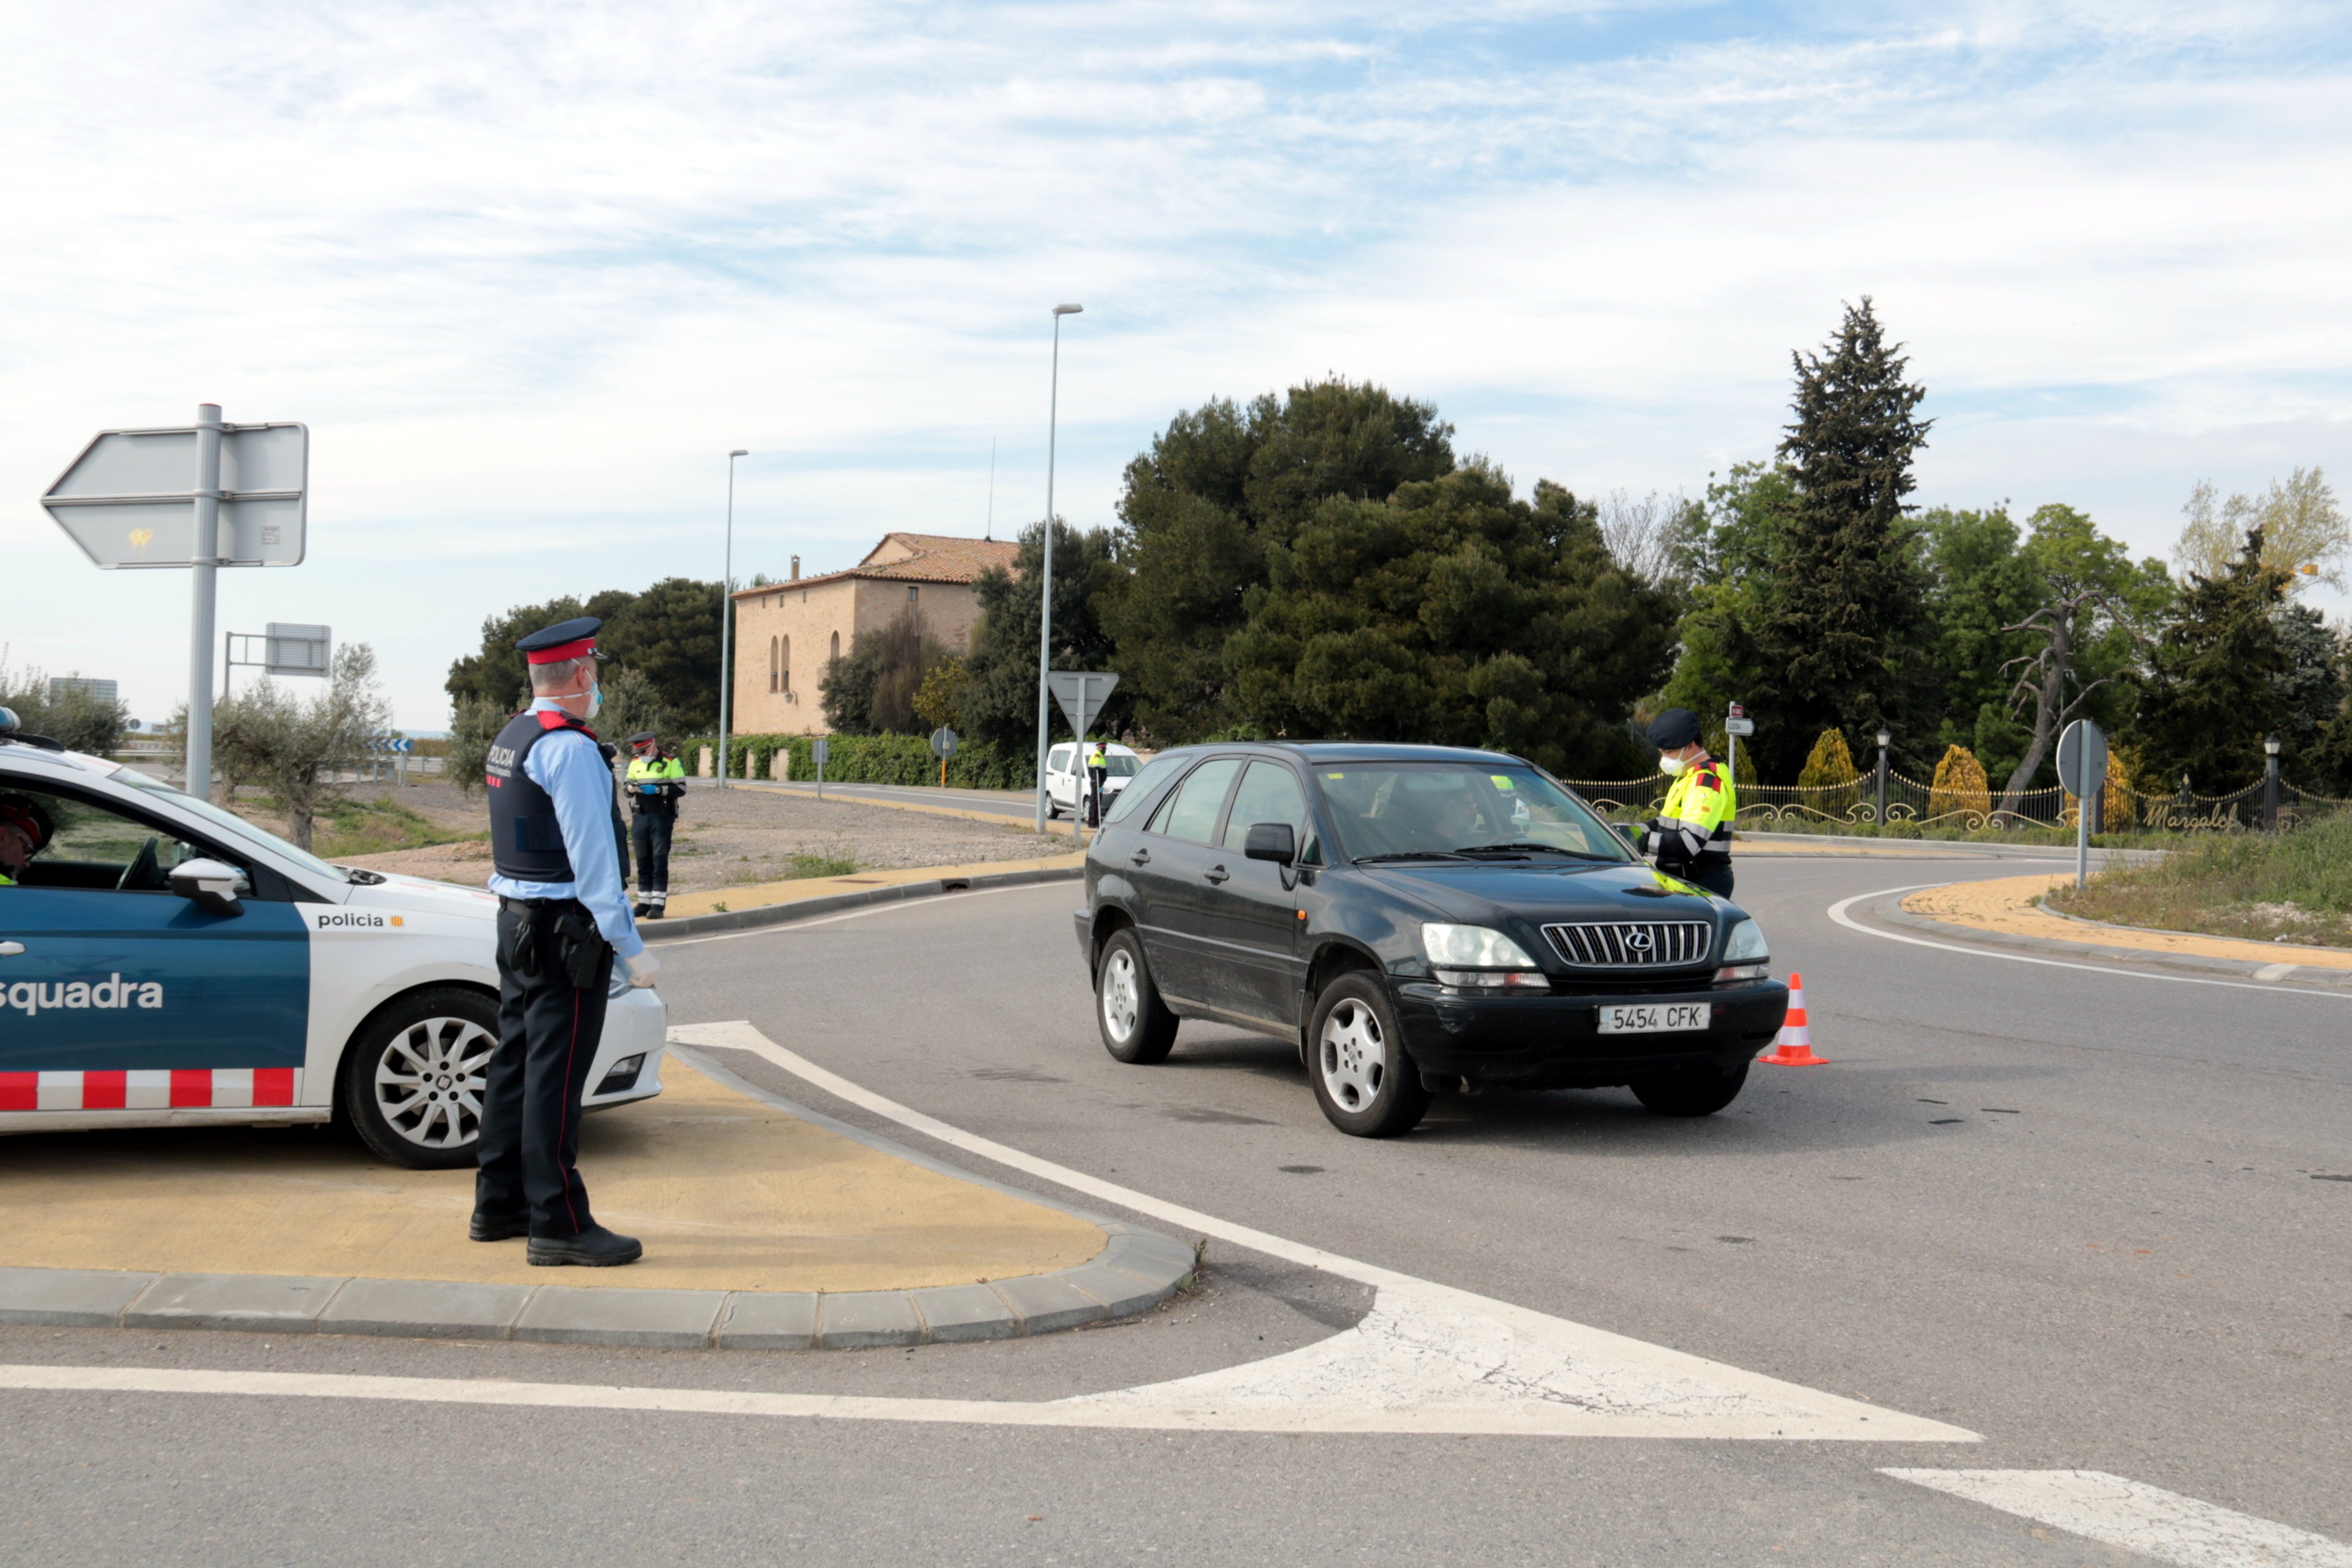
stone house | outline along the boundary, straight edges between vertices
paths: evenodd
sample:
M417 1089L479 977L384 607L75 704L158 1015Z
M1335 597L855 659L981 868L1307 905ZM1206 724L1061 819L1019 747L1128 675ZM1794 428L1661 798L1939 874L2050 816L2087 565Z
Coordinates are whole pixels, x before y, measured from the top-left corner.
M933 635L952 650L967 653L980 611L975 584L984 572L996 566L1011 570L1018 551L1014 542L892 531L851 569L803 579L794 556L790 579L734 593L735 631L731 727L736 733L825 734L831 731L820 708L819 685L826 661L847 651L859 633L881 628L911 604L919 609Z

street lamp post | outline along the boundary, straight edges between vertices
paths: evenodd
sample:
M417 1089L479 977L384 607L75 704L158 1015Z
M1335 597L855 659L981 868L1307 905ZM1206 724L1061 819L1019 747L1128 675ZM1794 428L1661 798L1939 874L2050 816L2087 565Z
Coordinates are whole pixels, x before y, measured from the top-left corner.
M1045 515L1042 542L1041 631L1037 721L1035 831L1042 836L1046 830L1048 805L1046 763L1049 743L1049 694L1047 674L1050 668L1051 605L1055 511L1054 494L1058 391L1058 346L1060 320L1065 316L1082 312L1082 305L1066 302L1053 308L1053 342L1049 403L1049 459Z
M719 745L716 778L717 788L725 789L729 775L729 743L731 718L732 664L731 654L732 598L731 548L732 504L736 459L748 454L747 449L730 449L729 456L722 598L722 642L720 680L721 684Z
M2263 791L2263 824L2265 830L2275 830L2277 823L2278 797L2279 794L2281 739L2274 733L2266 738L2263 744L2266 758Z
M1877 750L1876 780L1876 823L1883 829L1887 822L1887 795L1889 767L1888 750L1891 741L1891 731L1882 725L1877 731L1875 736Z

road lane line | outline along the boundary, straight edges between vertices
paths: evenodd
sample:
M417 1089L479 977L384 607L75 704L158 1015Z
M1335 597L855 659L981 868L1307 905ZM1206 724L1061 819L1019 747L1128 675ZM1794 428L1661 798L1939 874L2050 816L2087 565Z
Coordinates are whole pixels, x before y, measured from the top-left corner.
M1881 1473L1990 1506L1998 1510L2184 1568L2352 1568L2352 1547L2316 1534L2231 1510L2104 1472L2086 1470L1952 1470L1887 1468Z
M1379 1267L1192 1209L985 1139L891 1100L777 1045L748 1022L674 1026L670 1037L683 1045L745 1051L846 1102L959 1150L1182 1229L1375 1287L1375 1307L1358 1325L1311 1346L1256 1363L1075 1402L1107 1416L1158 1412L1245 1423L1254 1430L1506 1431L1559 1435L1972 1443L1979 1438L1965 1429L1853 1401Z
M2322 991L2248 981L2233 981L2152 972L2001 952L1973 945L1946 942L1889 931L1860 922L1845 913L1854 903L1947 884L1938 882L1885 889L1851 897L1832 905L1827 912L1834 923L1868 936L1963 954L2135 978L2263 991L2273 994L2298 994L2344 999L2352 993Z

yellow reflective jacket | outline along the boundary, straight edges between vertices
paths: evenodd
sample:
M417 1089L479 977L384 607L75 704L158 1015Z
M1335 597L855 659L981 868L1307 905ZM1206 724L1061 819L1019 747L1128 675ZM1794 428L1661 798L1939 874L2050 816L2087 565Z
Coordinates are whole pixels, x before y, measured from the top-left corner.
M1736 781L1724 770L1722 764L1710 757L1692 763L1676 777L1667 795L1662 814L1664 820L1684 824L1707 840L1697 857L1702 859L1728 858L1731 827L1737 813Z

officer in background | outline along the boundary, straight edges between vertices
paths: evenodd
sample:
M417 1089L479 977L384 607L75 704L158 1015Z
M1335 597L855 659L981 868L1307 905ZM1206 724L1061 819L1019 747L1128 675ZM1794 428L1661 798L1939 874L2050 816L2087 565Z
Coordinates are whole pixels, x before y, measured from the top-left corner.
M1644 834L1641 848L1654 857L1659 869L1727 899L1735 887L1729 843L1737 807L1736 783L1700 744L1701 722L1691 710L1675 707L1659 714L1649 728L1649 742L1660 752L1660 770L1674 778L1661 815Z
M583 1096L599 1040L616 956L635 986L649 986L659 962L646 951L623 894L625 838L614 793L611 756L586 724L601 706L594 641L600 619L583 616L551 626L517 642L529 662L533 701L502 729L487 755L494 871L488 887L499 896L498 960L500 974L499 1040L488 1068L479 1135L477 1197L469 1234L478 1242L528 1236L527 1261L534 1265L620 1266L638 1259L642 1245L595 1224L575 1165Z
M1086 810L1086 821L1089 826L1100 826L1100 804L1108 770L1107 742L1098 740L1091 743L1086 757L1087 772L1089 783L1089 796Z
M638 898L633 912L640 919L660 919L666 914L668 859L679 800L686 791L684 768L676 756L676 747L660 748L656 733L648 730L628 738L633 756L626 772L625 788L632 807L632 841L635 858Z

